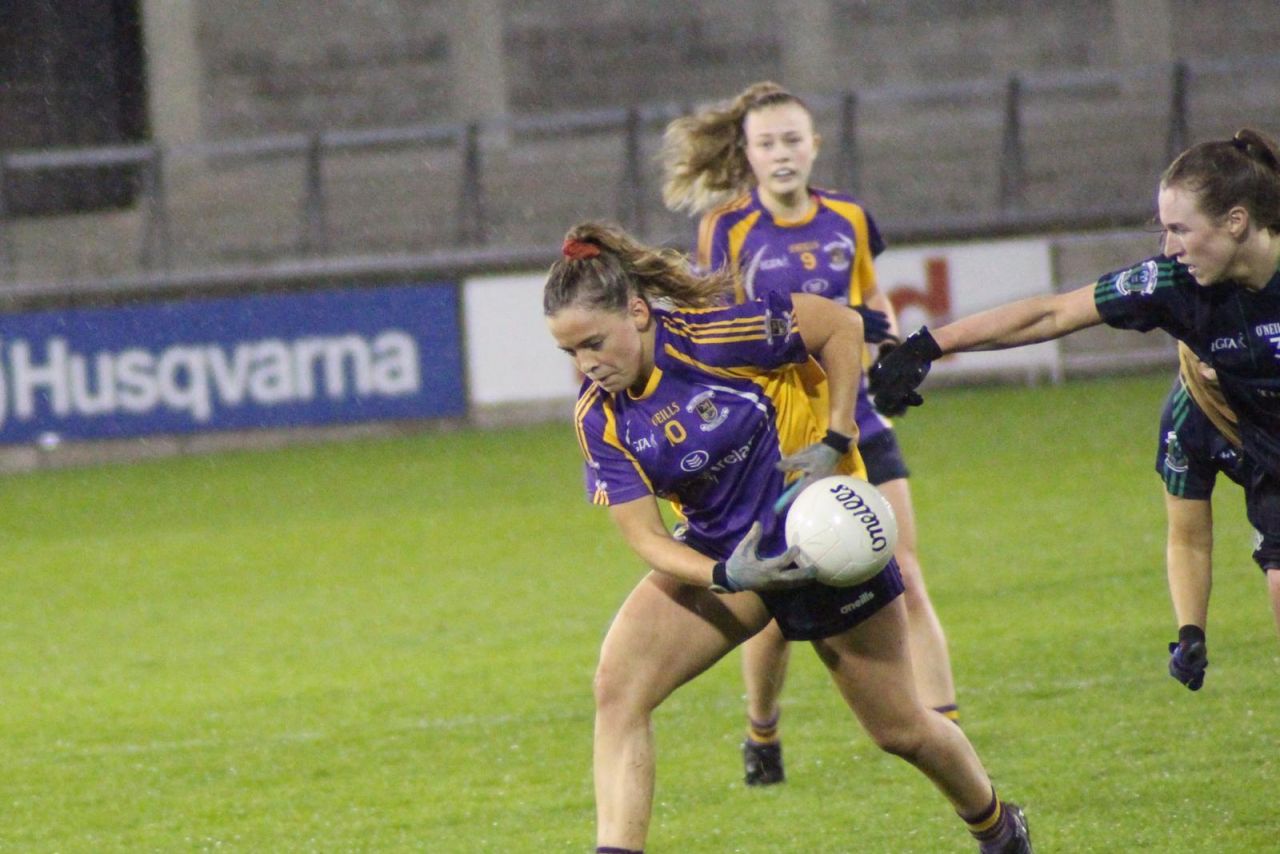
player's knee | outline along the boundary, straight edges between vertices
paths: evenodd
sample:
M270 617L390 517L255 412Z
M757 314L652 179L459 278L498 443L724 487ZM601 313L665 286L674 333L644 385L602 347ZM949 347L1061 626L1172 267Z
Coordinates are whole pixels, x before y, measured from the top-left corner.
M924 727L915 726L902 722L895 722L868 727L868 733L877 746L887 753L912 761L919 756L927 739Z
M607 715L630 715L638 713L644 714L651 710L653 705L645 700L643 689L625 666L614 666L603 660L597 668L593 681L593 691L597 713Z

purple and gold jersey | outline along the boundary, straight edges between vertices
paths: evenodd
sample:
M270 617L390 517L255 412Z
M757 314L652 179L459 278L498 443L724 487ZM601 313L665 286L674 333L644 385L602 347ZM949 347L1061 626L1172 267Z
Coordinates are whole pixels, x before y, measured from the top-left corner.
M1102 277L1094 284L1094 302L1103 320L1113 327L1144 331L1159 328L1186 344L1199 359L1215 369L1222 394L1238 419L1240 436L1246 455L1273 475L1280 478L1280 271L1260 291L1252 291L1231 281L1208 286L1198 285L1185 266L1166 256L1157 256Z
M821 440L828 426L828 408L825 373L807 353L797 328L788 294L769 294L764 299L727 307L652 311L655 323L654 368L643 394L608 394L589 380L583 385L575 411L577 433L586 462L586 485L593 503L619 504L653 495L668 499L689 524L685 542L712 558L724 559L756 520L765 525L760 554L776 554L785 549L781 520L771 508L784 489L784 475L775 468L781 458ZM866 476L856 449L841 461L840 472Z
M700 267L712 271L727 267L735 272L737 301L747 301L769 293L811 293L857 307L876 286L874 259L884 248L884 241L869 213L850 196L824 190L809 190L817 205L809 216L797 221L778 221L760 202L757 189L708 212L700 224L697 256ZM865 377L858 395L855 415L861 442L889 428L890 423L871 406Z

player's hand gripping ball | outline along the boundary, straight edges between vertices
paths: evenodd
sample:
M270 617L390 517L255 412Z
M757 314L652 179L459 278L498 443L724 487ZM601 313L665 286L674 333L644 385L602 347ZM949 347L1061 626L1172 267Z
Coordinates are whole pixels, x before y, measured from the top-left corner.
M882 570L892 558L897 543L897 524L892 508L881 492L866 481L849 476L837 475L818 480L804 489L789 508L785 523L785 536L788 546L798 546L804 557L817 567L816 580L827 585L842 587L865 582Z

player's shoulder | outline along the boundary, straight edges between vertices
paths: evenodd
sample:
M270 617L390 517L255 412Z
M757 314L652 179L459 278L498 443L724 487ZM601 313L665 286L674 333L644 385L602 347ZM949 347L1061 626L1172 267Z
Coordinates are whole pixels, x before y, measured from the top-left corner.
M699 308L681 308L653 312L658 321L660 343L668 343L680 350L709 345L720 345L745 341L755 338L785 335L792 318L791 294L769 292L756 299L743 302Z
M847 218L864 218L869 217L869 213L861 201L853 195L842 191L810 187L811 192L820 205L838 213Z
M1106 302L1124 298L1156 296L1191 287L1194 294L1200 292L1185 265L1168 256L1157 255L1105 274L1095 282L1095 296L1098 302Z
M862 209L862 204L853 194L840 190L821 187L810 187L810 192L821 201L836 204L848 204L855 205Z
M747 192L730 199L710 209L703 215L702 223L704 230L727 230L759 210L759 206L752 193Z

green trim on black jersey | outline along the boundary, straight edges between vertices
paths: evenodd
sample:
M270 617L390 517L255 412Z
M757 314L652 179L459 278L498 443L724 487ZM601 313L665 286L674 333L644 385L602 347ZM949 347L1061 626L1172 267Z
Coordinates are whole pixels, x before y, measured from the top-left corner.
M1170 453L1182 451L1178 435L1191 413L1194 403L1185 385L1179 383L1173 394L1171 409L1172 436L1166 438L1166 447L1165 458L1161 467L1162 476L1168 493L1176 497L1185 497L1188 470L1176 471L1168 465Z
M1177 263L1171 259L1164 258L1158 259L1152 258L1127 268L1109 273L1099 278L1095 287L1095 303L1099 306L1140 293L1150 294L1159 289L1174 286Z

